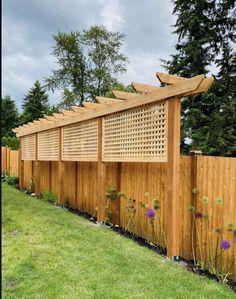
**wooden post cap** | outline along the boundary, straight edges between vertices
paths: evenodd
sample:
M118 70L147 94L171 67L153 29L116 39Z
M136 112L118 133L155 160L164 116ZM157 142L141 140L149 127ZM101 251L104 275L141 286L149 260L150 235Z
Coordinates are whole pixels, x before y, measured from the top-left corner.
M192 155L202 155L202 151L198 150L191 150L190 153Z

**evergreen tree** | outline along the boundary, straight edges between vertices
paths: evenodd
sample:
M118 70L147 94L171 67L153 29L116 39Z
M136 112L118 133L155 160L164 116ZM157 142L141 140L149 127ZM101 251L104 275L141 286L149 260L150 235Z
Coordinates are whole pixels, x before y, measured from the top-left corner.
M9 95L8 95L3 98L2 97L2 101L1 114L2 114L1 119L2 132L2 136L13 136L15 135L12 131L13 128L19 125L19 116L17 108L14 99L13 101Z
M234 41L232 7L232 1L228 0L221 1L205 0L174 0L174 14L178 16L175 25L175 31L178 35L178 42L176 46L177 53L172 55L170 60L166 61L162 60L164 66L171 74L175 74L186 77L190 77L201 74L207 74L213 63L217 63L218 67L220 67L227 55L223 53L223 45ZM216 81L209 92L193 97L187 97L182 100L182 112L181 123L182 127L181 142L181 146L182 152L187 152L191 149L201 149L205 154L224 155L229 155L230 151L229 147L234 137L230 138L231 142L225 140L230 137L222 129L222 125L228 123L225 119L231 119L230 112L223 103L227 97L228 88L226 74L230 72L228 67L224 69L224 75L219 73L216 77ZM230 106L235 102L235 93L228 101L227 105ZM224 85L224 92L219 93L217 90ZM220 60L216 59L220 56ZM190 144L187 143L191 140Z
M67 109L71 107L71 106L75 106L77 103L77 99L78 97L71 91L67 88L65 88L62 95L62 99L61 100L57 106L58 110L65 109Z
M48 100L48 96L38 80L37 79L33 86L25 97L23 101L23 105L22 106L23 112L21 116L21 124L33 121L34 120L42 117L50 111L49 103Z
M59 67L58 69L53 71L52 75L46 79L46 86L53 91L56 88L69 88L70 90L75 96L77 104L80 105L83 100L94 100L95 96L104 95L116 81L115 76L116 74L124 72L127 59L120 51L123 44L124 36L123 34L116 32L114 33L109 31L103 26L92 26L91 28L82 32L72 32L69 34L63 33L59 33L53 36L56 44L53 50L53 54L57 59Z

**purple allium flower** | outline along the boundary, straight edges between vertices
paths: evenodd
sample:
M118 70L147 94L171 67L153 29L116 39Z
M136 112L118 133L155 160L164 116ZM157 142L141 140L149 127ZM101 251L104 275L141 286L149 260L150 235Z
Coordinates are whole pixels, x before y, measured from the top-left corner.
M196 218L203 218L203 214L200 212L196 212L195 215Z
M154 218L155 217L155 213L154 209L150 208L148 208L146 214L148 218Z
M230 242L226 240L222 240L221 245L221 249L225 250L230 248Z
M234 238L234 242L236 245L236 238Z

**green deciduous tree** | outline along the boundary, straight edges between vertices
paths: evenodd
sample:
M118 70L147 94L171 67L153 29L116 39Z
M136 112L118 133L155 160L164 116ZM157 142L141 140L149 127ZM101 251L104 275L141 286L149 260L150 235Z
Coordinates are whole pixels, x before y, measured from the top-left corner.
M14 99L13 101L9 95L6 96L2 98L1 111L1 120L2 132L2 136L14 136L14 134L12 131L13 128L19 125L19 116L17 108Z
M23 112L21 116L21 123L27 123L42 117L50 111L48 96L38 80L36 80L36 81L25 97L23 101L23 105L22 106Z
M46 79L46 86L53 91L56 88L66 88L75 96L77 105L78 104L85 100L94 100L96 96L103 95L117 82L115 76L119 73L126 71L126 65L127 59L125 55L121 53L121 49L124 39L124 35L118 32L110 32L103 26L92 26L91 28L82 32L76 31L69 34L65 33L59 33L53 36L56 43L53 49L53 55L56 57L59 68L53 71L51 76Z

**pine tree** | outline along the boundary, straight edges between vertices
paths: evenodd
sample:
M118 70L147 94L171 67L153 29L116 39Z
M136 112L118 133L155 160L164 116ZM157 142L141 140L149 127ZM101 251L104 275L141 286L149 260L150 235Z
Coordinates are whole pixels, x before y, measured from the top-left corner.
M33 86L25 97L23 101L23 105L22 106L23 112L21 116L21 124L26 123L42 117L49 112L50 106L49 108L48 96L38 80L37 79Z
M2 99L1 116L2 136L13 136L15 135L12 131L13 128L19 125L19 116L17 108L14 99L13 101L9 95L8 95L3 98Z
M171 74L175 74L186 77L190 77L201 74L207 74L214 61L220 67L226 57L223 53L223 45L229 43L229 41L234 42L232 8L232 1L228 0L221 1L205 0L174 0L174 14L178 16L175 25L175 31L178 35L178 42L176 46L176 54L172 55L170 60L166 61L162 60L164 66ZM187 97L182 100L182 115L181 119L182 131L181 150L186 153L191 149L201 149L205 154L226 155L230 153L229 147L231 143L226 140L229 135L222 133L222 128L218 128L227 122L225 120L230 118L230 112L223 103L228 89L227 80L223 79L230 70L225 68L223 76L219 73L213 86L209 92L193 97ZM220 96L216 89L224 84L224 91ZM228 99L228 107L235 101L235 93L232 98ZM216 59L220 56L220 61Z

